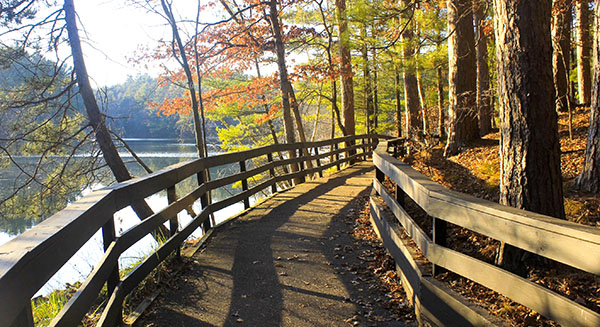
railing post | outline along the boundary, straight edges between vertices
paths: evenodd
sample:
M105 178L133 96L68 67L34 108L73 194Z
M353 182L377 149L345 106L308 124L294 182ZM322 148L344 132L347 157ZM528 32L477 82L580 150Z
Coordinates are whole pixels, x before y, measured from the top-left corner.
M209 206L207 192L211 192L208 189L200 198L201 202L202 210L204 210ZM201 186L205 183L206 179L206 174L204 170L197 174L198 184L200 186ZM211 223L209 218L207 216L207 218L203 223L202 227L204 233L208 233L207 232L211 227Z
M272 195L273 193L274 195L277 191L277 184L275 181L271 186ZM270 176L271 178L275 178L275 168L273 167L269 169ZM267 153L267 159L269 163L272 163L273 161L273 157L271 152Z
M114 218L110 218L102 227L103 247L105 252L108 249L110 245L116 238L115 229ZM118 262L116 266L113 270L108 277L107 282L108 294L112 293L120 280Z
M306 180L306 170L305 170L307 166L305 160L306 160L302 147L298 149L297 150L298 156L296 157L300 159L299 163L299 167L301 174L302 172L300 179L299 177L300 183L304 183Z
M23 309L21 312L15 319L9 327L34 327L34 323L32 311L32 307L31 300L30 300L26 302Z
M405 207L405 200L406 194L398 184L397 186L396 184L395 189L396 200L400 206Z
M365 161L367 160L367 156L368 150L367 152L367 147L364 136L362 139L361 137L361 145L363 157L362 160Z
M338 162L336 166L338 171L341 170L341 167L339 163L339 153L336 152L334 156L335 156L335 162ZM335 151L339 150L338 149L338 144L337 142L333 144L334 150Z
M169 220L170 234L171 237L175 235L178 231L179 224L178 222L178 218L177 213L173 218ZM169 205L177 201L177 197L175 185L171 186L172 187L167 188L167 197L168 203ZM176 252L177 259L178 258L180 258L180 247L177 247Z
M445 247L447 244L447 222L438 218L433 217L433 243ZM434 277L439 274L447 270L433 264L432 269L432 274Z
M115 226L113 217L104 224L102 228L103 245L105 252L111 244L116 238ZM120 281L119 268L119 264L117 260L116 265L111 272L107 279L107 284L108 296L110 299L110 296L118 285ZM119 316L115 318L116 320L115 325L121 324L122 320L122 316L120 313ZM119 306L118 312L122 312L122 302L117 301L115 305Z
M316 160L316 164L318 168L318 173L321 178L323 177L323 172L321 168L321 164L319 156L319 152L318 147L314 147L315 156L317 157Z
M376 168L376 178L379 182L383 183L383 182L385 178L385 174L377 167Z
M241 173L246 172L246 164L245 160L243 160L239 162L240 170ZM247 191L248 189L248 183L246 178L245 178L241 180L242 185L242 189L243 191ZM245 197L243 201L244 205L244 209L248 209L250 206L248 197Z

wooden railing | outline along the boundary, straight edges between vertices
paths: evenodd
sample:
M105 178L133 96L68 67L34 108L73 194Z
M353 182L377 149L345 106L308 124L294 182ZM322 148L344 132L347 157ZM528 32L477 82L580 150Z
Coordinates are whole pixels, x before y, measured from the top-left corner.
M246 209L250 206L249 198L257 193L270 188L273 193L277 191L277 184L285 181L298 180L317 174L322 175L323 170L346 163L366 158L377 143L378 135L358 135L317 142L273 145L235 153L224 154L177 164L152 174L92 192L13 240L0 247L0 321L2 326L32 326L31 298L98 230L102 229L105 254L82 285L52 322L51 326L78 326L106 283L110 297L97 325L104 326L114 326L122 321L122 305L124 298L154 269L169 255L180 248L183 241L201 225L205 225L212 213L238 202L243 202ZM141 222L118 237L115 234L114 213L149 196L166 190L169 205ZM132 245L161 226L170 220L170 233L164 243L123 278L119 277L118 262L120 255ZM217 202L206 205L186 227L178 229L177 214L187 208L210 191L240 181L242 185L242 192ZM239 163L240 173L205 182L183 197L178 198L175 189L175 185L210 168ZM261 180L252 187L248 187L248 178L269 172L269 177ZM300 169L285 169L278 175L275 169L298 164ZM263 161L247 170L246 161ZM274 161L274 154L286 153Z
M446 247L446 221L525 250L595 275L600 275L600 229L581 225L526 211L505 206L446 189L386 152L393 147L382 141L373 154L373 161L376 167L376 177L373 182L375 192L371 199L371 218L386 246L396 261L408 292L413 298L417 315L433 324L451 326L488 325L493 323L451 296L448 288L433 278L436 267L446 269L491 289L565 326L600 326L600 315L589 309L540 285L495 266ZM419 227L403 207L407 195L433 219L433 239ZM400 236L402 228L433 266L433 271L423 268L416 258L414 248ZM382 185L385 175L395 184L395 197ZM386 220L386 215L380 203L381 198L390 209L394 217ZM403 227L399 230L398 222Z

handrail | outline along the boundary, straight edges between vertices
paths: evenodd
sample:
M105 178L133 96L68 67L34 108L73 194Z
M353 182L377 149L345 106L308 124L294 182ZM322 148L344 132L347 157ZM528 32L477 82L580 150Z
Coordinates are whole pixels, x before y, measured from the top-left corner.
M545 257L596 275L600 274L600 229L582 225L502 205L468 195L448 190L387 153L387 142L381 142L372 155L377 175L373 182L374 188L393 213L395 217L425 256L433 265L444 268L476 282L504 295L565 326L600 326L600 314L528 280L497 267L446 247L444 240L437 240L435 234L445 234L445 226L438 222L448 222ZM433 240L421 229L403 208L403 196L408 196L434 219ZM384 176L389 177L396 185L397 198L393 197L382 184ZM415 272L407 266L405 273L409 276L415 276ZM387 237L389 246L398 246ZM378 216L376 207L372 215ZM376 205L372 202L372 210Z
M69 302L52 322L51 326L78 325L105 282L109 280L109 293L112 292L110 303L101 320L102 324L113 325L120 321L122 298L141 280L175 249L212 213L237 202L243 201L266 188L273 188L277 183L313 175L331 167L366 157L376 145L379 135L354 135L324 141L271 145L234 153L228 153L176 164L151 174L137 178L90 193L61 211L0 247L0 321L19 323L23 317L31 316L30 298L100 229L114 234L113 213L149 196L173 187L178 183L209 168L232 164L240 164L244 169L239 173L203 183L187 195L170 202L168 206L144 220L117 238L105 239L105 255ZM180 231L172 231L169 239L159 247L156 254L150 256L122 280L111 285L110 278L114 275L121 253L168 220L174 219L178 213L191 205L205 193L223 186L247 179L268 171L274 175L249 189L245 186L243 192L218 202L206 205L191 223ZM273 153L325 147L329 147L328 151L315 151L316 153L279 160L272 160ZM317 160L317 166L281 175L274 174L275 168L300 163ZM259 158L264 156L270 158L266 163L245 171L245 161ZM321 165L320 159L335 155L338 160ZM341 143L345 143L347 147L337 147ZM345 153L343 158L338 157L340 153Z

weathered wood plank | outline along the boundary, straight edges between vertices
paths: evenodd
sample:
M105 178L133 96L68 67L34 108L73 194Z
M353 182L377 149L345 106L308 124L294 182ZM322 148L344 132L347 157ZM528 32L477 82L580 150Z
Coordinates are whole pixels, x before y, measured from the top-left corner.
M134 201L142 199L174 185L208 168L237 162L286 150L319 147L347 142L367 137L375 139L376 135L357 135L322 141L290 144L272 145L236 153L232 153L180 163L142 177L133 179L90 194L12 241L0 247L0 317L6 321L13 321L30 298L93 234L111 219L114 212L129 205ZM281 165L304 160L318 160L331 154L325 153L303 158L295 158L271 162L238 175L208 182L184 197L172 203L166 208L127 232L117 241L119 249L125 249L168 219L172 219L175 215L211 189L253 176ZM284 176L277 176L246 191L211 207L213 211L238 201L247 199L261 190L287 178L300 177L329 168L334 165L327 165ZM97 267L103 272L111 264L103 263ZM338 161L338 164L352 160L355 156ZM110 258L118 253L113 248L110 253ZM349 151L353 148L339 149L339 153ZM92 277L95 282L99 277L98 272ZM365 149L363 144L355 147Z
M600 257L600 229L581 225L501 205L448 190L401 162L385 153L385 145L381 144L377 149L373 160L376 166L380 169L396 183L402 186L403 190L430 215L469 229L526 250L595 274L600 274L600 260L589 260L590 257Z
M391 210L395 217L413 240L426 257L429 257L427 252L432 241L427 235L412 218L393 198L381 183L377 179L373 179L373 184L374 188Z
M14 320L31 298L77 251L90 238L111 218L114 211L114 203L111 190L99 190L90 194L49 218L32 229L24 233L0 247L0 318L8 324Z
M491 321L490 317L482 310L465 301L465 300L445 285L431 277L423 277L421 280L421 293L419 296L420 307L421 312L431 320L435 322L437 326L459 327L468 326L499 326L504 325L496 321Z
M393 229L391 224L388 223L382 214L382 209L372 197L370 200L370 206L372 218L376 225L378 232L382 239L384 245L394 259L396 263L400 267L409 283L411 288L416 295L420 294L420 280L423 274L418 264L413 258L413 254L411 250Z
M510 298L515 301L528 307L548 318L552 319L564 326L600 326L600 315L585 307L528 280L508 272L498 267L481 261L464 254L431 243L430 247L436 247L428 251L430 261L436 264L498 292Z
M85 315L96 300L105 282L111 274L118 262L118 258L123 251L119 247L118 242L112 242L99 264L95 267L86 280L59 313L51 322L50 327L61 326L76 326L80 324Z

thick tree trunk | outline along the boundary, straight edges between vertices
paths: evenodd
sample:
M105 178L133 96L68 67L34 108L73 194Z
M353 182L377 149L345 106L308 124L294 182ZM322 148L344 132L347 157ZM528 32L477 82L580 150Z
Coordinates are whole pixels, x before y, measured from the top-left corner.
M553 0L552 33L553 55L552 59L553 77L555 87L556 101L556 111L565 112L569 109L569 88L570 84L569 80L571 44L571 24L572 20L571 7L571 0Z
M485 16L485 12L489 5L487 0L473 0L473 8L475 27L476 53L477 67L477 82L476 99L478 115L479 129L480 135L485 135L491 132L491 104L488 60L487 43L487 37L484 32Z
M77 26L73 0L65 0L64 7L66 26L73 59L73 64L80 93L90 122L95 134L96 140L102 152L104 160L109 167L118 182L123 182L132 178L120 156L113 142L97 103L91 86L89 80L84 60ZM132 204L132 207L140 219L145 219L154 213L144 200ZM162 231L168 235L166 229Z
M591 99L591 75L589 57L590 56L591 42L589 26L590 13L589 8L589 0L580 0L575 2L576 6L576 18L577 22L576 29L576 37L577 39L576 48L578 79L578 84L579 102L585 104L589 104Z
M498 94L500 110L500 149L501 153L500 176L501 203L507 205L540 213L559 218L565 218L564 210L560 160L560 154L552 75L552 45L550 31L551 3L545 0L514 1L510 0L494 0L495 6L494 22L496 37L498 72ZM526 274L523 252L505 244L497 259L498 263L511 270L522 275Z
M439 135L442 140L446 136L445 119L444 101L443 80L443 73L441 65L437 69L437 78L438 100L438 121Z
M449 102L448 117L449 121L448 138L445 150L445 156L457 154L461 146L479 138L479 132L476 105L476 60L472 5L472 0L447 0L448 12L448 23L450 34L448 41L449 73Z
M406 119L406 136L410 138L414 137L420 134L422 122L419 116L421 110L419 98L418 83L415 72L415 58L416 50L414 36L414 18L412 13L415 9L413 0L403 0L403 4L407 8L403 16L405 22L410 19L401 36L402 43L403 67L403 73Z
M596 194L600 193L600 36L596 32L593 48L593 55L594 77L591 90L591 106L590 121L585 156L584 166L582 171L575 182L576 187L582 190ZM600 7L597 3L595 18L595 31L600 31Z
M345 0L336 0L335 3L337 11L337 18L339 33L339 43L338 45L340 61L341 87L341 94L342 110L343 124L346 130L347 135L355 135L355 129L354 96L353 75L352 70L351 55L349 47L349 35L346 10L346 4Z

